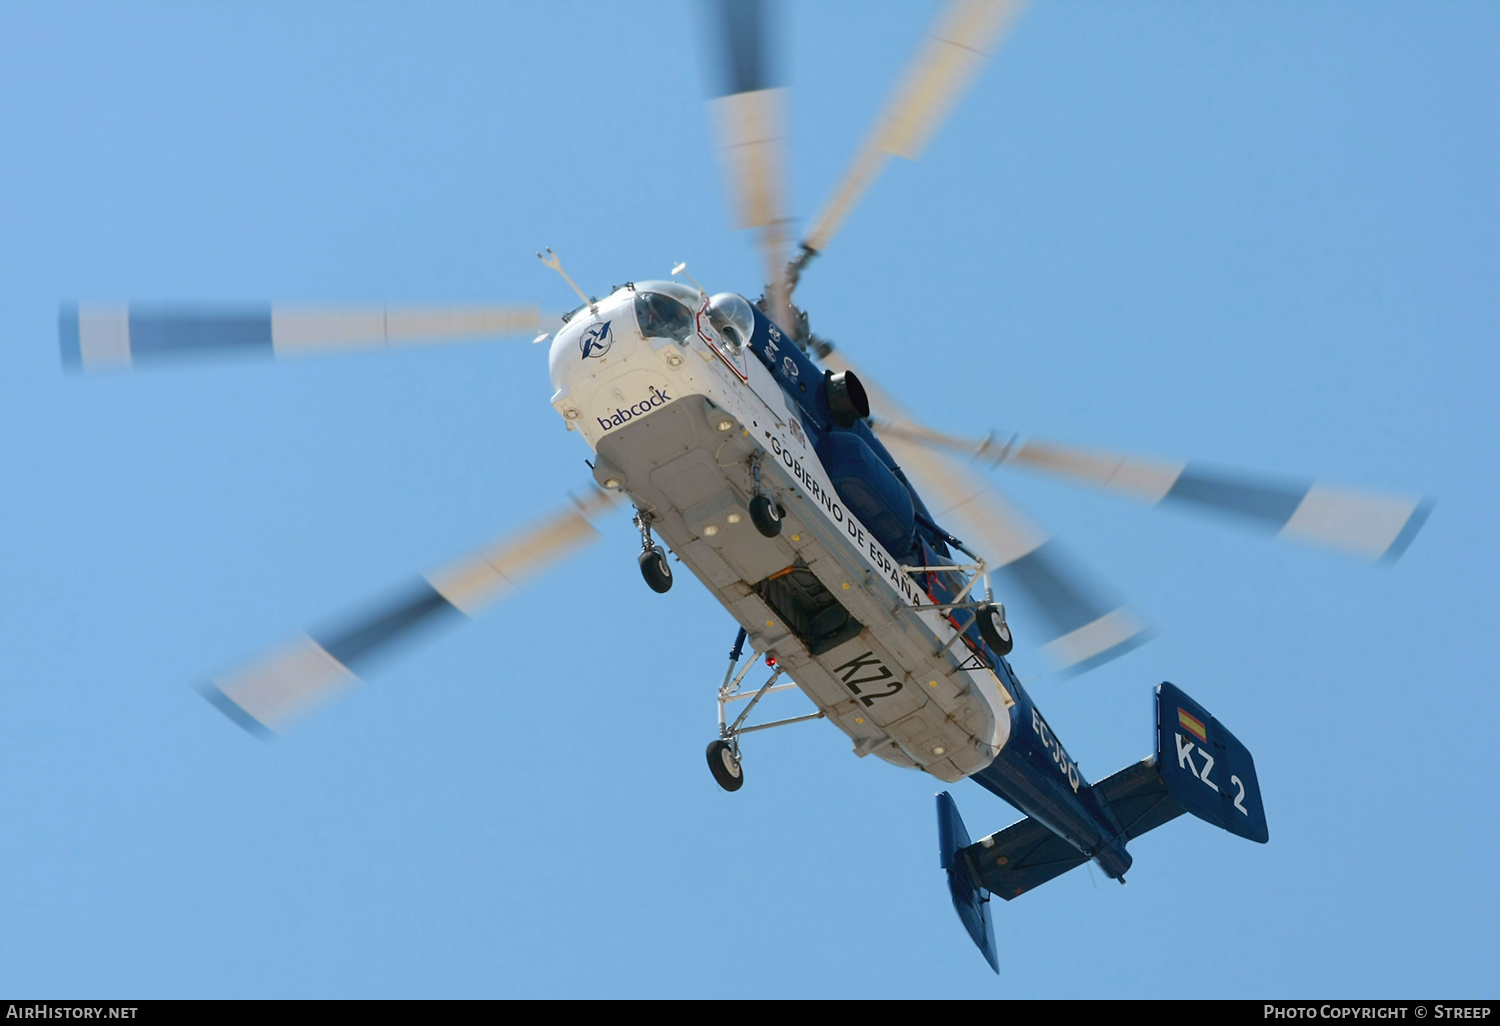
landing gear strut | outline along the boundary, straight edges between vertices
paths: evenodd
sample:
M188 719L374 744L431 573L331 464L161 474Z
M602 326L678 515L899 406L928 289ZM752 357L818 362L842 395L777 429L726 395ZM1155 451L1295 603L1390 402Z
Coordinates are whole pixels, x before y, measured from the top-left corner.
M984 560L971 551L959 540L918 512L917 521L933 531L946 543L974 560L973 565L901 566L904 572L967 572L971 574L966 584L950 601L931 606L949 617L957 610L972 611L974 619L969 623L954 622L955 635L935 653L940 655L966 634L971 626L976 626L985 645L999 658L1007 657L1014 648L1013 635L1006 621L1004 604L995 602ZM978 583L983 584L984 600L974 600L967 597ZM905 608L920 609L921 605L912 605Z
M757 457L750 461L754 484L754 493L749 504L749 512L753 524L764 537L771 538L778 536L782 527L782 511L773 498L761 492L761 480L759 458Z
M743 681L762 653L752 653L745 665L736 672L747 637L747 631L742 627L738 632L723 682L718 690L719 738L709 744L706 754L710 770L716 781L726 791L737 791L743 784L744 779L739 741L742 734L824 717L823 711L749 726L743 725L752 710L766 694L798 687L794 682L776 683L784 672L769 655L765 662L774 669L767 681L753 693L740 691ZM748 705L731 724L728 720L725 708L729 703L748 699Z
M665 593L672 587L673 575L664 550L652 540L650 529L652 514L639 510L632 522L640 529L642 541L642 551L638 559L642 575L648 585L658 593Z

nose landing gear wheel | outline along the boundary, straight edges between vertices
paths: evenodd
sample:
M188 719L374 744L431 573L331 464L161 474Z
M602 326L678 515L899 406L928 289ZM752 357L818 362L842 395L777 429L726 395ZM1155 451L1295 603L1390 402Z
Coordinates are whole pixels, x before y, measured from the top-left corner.
M717 740L709 744L706 754L709 767L717 783L725 790L730 792L737 791L743 784L743 770L728 741Z
M749 504L749 511L753 524L763 536L770 538L778 536L782 528L781 510L769 496L760 494L753 497Z
M981 635L989 647L998 655L1004 657L1012 652L1014 641L1006 619L1003 605L984 603L977 608L978 624Z
M639 562L641 572L647 584L657 593L665 593L672 587L673 575L663 550L654 546L640 553Z

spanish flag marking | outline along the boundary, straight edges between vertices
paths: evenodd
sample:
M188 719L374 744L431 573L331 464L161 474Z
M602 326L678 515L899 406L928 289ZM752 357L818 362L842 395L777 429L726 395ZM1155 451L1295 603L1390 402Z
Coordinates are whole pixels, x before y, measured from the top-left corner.
M1202 722L1179 706L1178 712L1179 724L1185 729L1198 738L1200 742L1206 742L1206 731Z

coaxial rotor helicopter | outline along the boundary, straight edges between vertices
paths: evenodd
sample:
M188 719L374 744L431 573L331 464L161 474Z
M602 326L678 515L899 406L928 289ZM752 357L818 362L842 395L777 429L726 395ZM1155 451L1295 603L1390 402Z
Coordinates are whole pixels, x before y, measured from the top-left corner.
M214 312L160 308L65 307L60 323L64 363L86 371L122 369L204 352L283 355L483 336L526 334L548 342L553 408L591 447L595 490L523 531L425 576L422 585L384 611L333 636L302 636L253 666L213 681L204 694L237 723L255 732L279 731L351 684L379 657L429 623L477 611L597 535L590 521L632 504L646 583L659 592L672 587L669 549L738 621L729 668L718 688L719 728L706 753L713 776L729 792L743 785L741 740L754 731L825 718L851 738L853 751L954 782L970 776L1028 817L973 843L948 794L938 796L941 851L956 911L991 966L998 966L988 896L1011 898L1090 860L1116 880L1129 869L1128 841L1186 811L1255 841L1269 836L1249 751L1205 709L1169 683L1158 686L1156 752L1144 761L1090 785L1036 708L1008 661L1013 643L1001 600L1035 609L1050 631L1032 640L1057 667L1081 671L1126 651L1141 639L1141 625L1123 606L1106 601L976 474L973 463L1022 466L1147 502L1225 511L1290 539L1320 543L1371 559L1399 556L1424 521L1425 502L1318 484L1275 482L1039 440L963 439L922 425L815 333L793 299L801 274L825 249L889 154L915 159L1018 10L1014 2L959 0L943 10L870 137L793 257L786 231L781 123L784 94L769 80L761 4L720 3L725 89L712 103L739 227L756 230L768 282L760 298L706 290L691 279L631 282L598 299L577 290L582 305L552 324L532 308L309 310L274 307ZM798 688L818 709L809 715L751 723L750 713L781 688ZM773 662L764 684L744 683L763 658ZM567 278L549 250L543 262Z

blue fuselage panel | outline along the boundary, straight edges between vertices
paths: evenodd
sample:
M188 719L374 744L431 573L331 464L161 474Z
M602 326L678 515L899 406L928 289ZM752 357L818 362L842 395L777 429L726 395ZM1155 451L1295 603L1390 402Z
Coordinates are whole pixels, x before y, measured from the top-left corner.
M1110 878L1120 878L1132 863L1120 836L1122 832L1107 809L1028 696L1017 684L1015 692L1016 704L1011 708L1012 726L1008 742L989 766L972 777L976 782L1076 846L1080 852L1095 859Z

